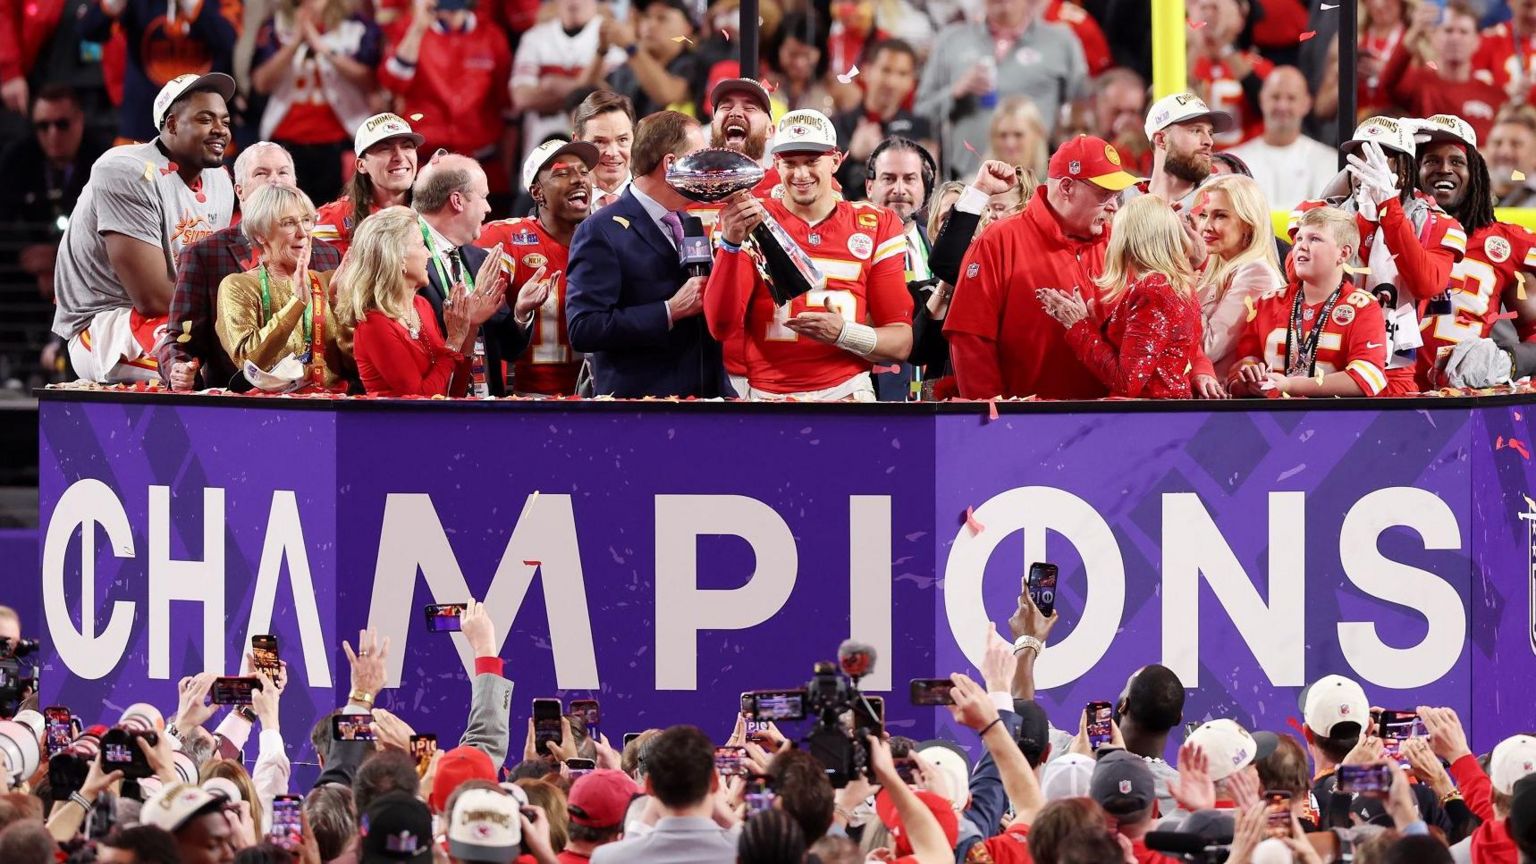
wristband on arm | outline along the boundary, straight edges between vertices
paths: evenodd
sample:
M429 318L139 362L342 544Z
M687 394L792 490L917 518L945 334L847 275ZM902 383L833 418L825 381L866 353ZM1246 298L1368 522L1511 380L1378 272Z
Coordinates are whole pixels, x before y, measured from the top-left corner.
M867 357L875 350L877 342L877 335L875 329L867 325L847 321L835 341L837 347L863 357Z

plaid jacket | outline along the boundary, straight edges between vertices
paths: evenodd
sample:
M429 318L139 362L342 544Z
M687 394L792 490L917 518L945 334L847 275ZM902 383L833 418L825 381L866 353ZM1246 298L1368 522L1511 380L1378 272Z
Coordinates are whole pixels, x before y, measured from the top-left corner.
M225 277L251 270L260 262L260 252L236 224L183 248L177 263L177 276L167 322L167 333L154 350L162 379L168 386L172 363L196 358L202 361L200 387L225 387L238 370L219 343L214 324L219 286ZM340 253L324 241L314 240L310 269L318 272L334 270L339 265Z

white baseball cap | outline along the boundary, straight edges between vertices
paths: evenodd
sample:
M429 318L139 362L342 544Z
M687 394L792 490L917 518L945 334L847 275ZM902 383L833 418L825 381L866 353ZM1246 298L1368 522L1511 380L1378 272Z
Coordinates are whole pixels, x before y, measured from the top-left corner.
M8 788L30 778L37 771L41 757L39 739L29 726L12 720L0 721L0 768L8 769L10 776L0 776L0 786Z
M460 793L449 818L447 833L450 855L457 860L506 864L515 860L520 851L521 833L519 802L514 797L499 790L476 788Z
M1523 734L1510 737L1499 743L1492 752L1489 763L1489 776L1495 790L1505 795L1512 795L1514 785L1523 778L1536 772L1536 738Z
M414 132L405 119L393 113L385 112L371 116L359 126L354 136L354 151L356 156L361 157L368 149L384 140L399 137L411 138L418 147L425 141L423 136Z
M1041 776L1041 786L1043 794L1047 800L1088 796L1096 760L1083 754L1067 752L1053 759L1046 764Z
M1352 680L1340 675L1327 675L1307 687L1303 694L1302 708L1305 724L1317 735L1324 737L1333 737L1335 727L1345 723L1355 724L1359 730L1364 730L1369 720L1369 702L1361 686Z
M1433 141L1449 141L1464 144L1475 149L1479 145L1475 130L1464 120L1458 116L1450 114L1437 114L1414 122L1416 129L1415 140L1418 144Z
M1416 147L1414 135L1418 123L1410 123L1386 116L1374 116L1362 121L1356 128L1350 139L1341 145L1341 150L1347 153L1355 151L1367 141L1375 141L1384 148L1411 156L1415 155Z
M1215 132L1226 132L1235 126L1233 118L1227 113L1211 109L1198 95L1188 91L1165 96L1152 105L1148 112L1144 126L1145 135L1150 139L1153 134L1170 126L1199 119L1209 119Z
M531 190L537 178L538 173L560 156L568 154L573 155L580 159L589 170L595 167L601 154L596 146L589 142L575 141L569 142L557 139L544 142L534 149L523 163L521 175L523 188Z
M1200 747L1207 757L1209 764L1208 774L1213 781L1219 781L1236 773L1257 759L1263 758L1273 752L1278 744L1278 738L1271 733L1251 733L1235 721L1223 718L1209 721L1194 730L1186 739L1186 743Z
M153 105L153 118L156 130L162 126L172 107L180 98L194 90L212 90L220 94L226 103L235 95L236 83L232 77L223 73L213 72L201 75L190 73L176 76L164 85L155 98Z
M960 748L952 742L940 740L920 742L917 750L918 754L946 775L950 789L952 807L958 812L963 811L969 800L969 780L971 768L969 761Z
M771 151L774 155L789 152L828 152L837 150L837 134L831 122L822 112L810 109L802 109L786 113L778 124Z
M228 800L224 795L192 784L176 783L163 787L145 801L140 813L139 822L173 833L178 830L194 817L227 804Z

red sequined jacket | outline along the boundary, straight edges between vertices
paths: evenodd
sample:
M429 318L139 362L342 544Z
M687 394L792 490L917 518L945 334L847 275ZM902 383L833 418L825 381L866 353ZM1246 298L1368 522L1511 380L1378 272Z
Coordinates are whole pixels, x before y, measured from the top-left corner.
M1078 322L1067 330L1066 341L1078 358L1109 389L1112 397L1164 399L1191 398L1190 374L1202 341L1200 306L1191 294L1177 292L1164 274L1152 272L1131 284L1099 331L1091 317Z

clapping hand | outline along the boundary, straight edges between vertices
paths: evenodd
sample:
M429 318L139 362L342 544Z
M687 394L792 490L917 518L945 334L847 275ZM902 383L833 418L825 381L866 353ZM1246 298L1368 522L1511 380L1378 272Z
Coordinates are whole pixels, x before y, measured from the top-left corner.
M1070 328L1079 322L1088 318L1087 304L1081 294L1080 289L1074 288L1071 295L1051 288L1041 288L1036 290L1036 296L1046 312L1065 327Z

